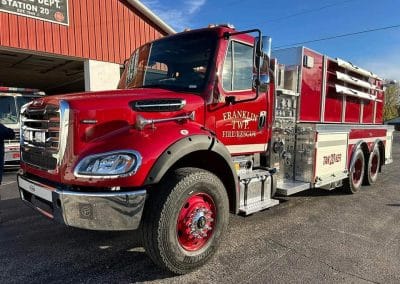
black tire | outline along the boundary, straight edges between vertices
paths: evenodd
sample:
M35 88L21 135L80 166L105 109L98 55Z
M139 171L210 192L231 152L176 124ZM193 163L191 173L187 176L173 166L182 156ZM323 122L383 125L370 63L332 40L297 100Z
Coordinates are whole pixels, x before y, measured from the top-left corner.
M380 166L380 155L379 148L375 146L369 156L368 164L366 170L364 180L366 185L371 185L375 183L378 177L378 174Z
M158 187L153 189L146 202L142 224L143 243L147 253L155 264L175 274L185 274L201 266L209 260L215 252L223 235L227 229L229 218L229 203L227 194L223 184L218 177L207 171L196 168L182 168L175 171L162 180ZM186 227L183 236L193 237L191 229L196 228L202 235L205 231L206 237L201 238L202 246L194 250L187 250L181 240L182 233L178 224L191 224ZM193 216L193 212L197 214L193 206L189 206L189 200L196 200L201 198L214 206L211 214L198 218ZM192 212L184 221L191 218L191 222L177 223L182 217L183 212ZM203 227L199 225L202 218L207 221L202 221ZM198 246L194 237L193 246ZM207 231L211 226L212 230ZM204 224L209 227L205 228Z
M365 171L365 159L363 151L362 151L359 147L354 154L355 163L352 166L349 171L349 177L344 180L343 183L343 187L344 191L350 194L354 194L354 193L358 192L362 185Z

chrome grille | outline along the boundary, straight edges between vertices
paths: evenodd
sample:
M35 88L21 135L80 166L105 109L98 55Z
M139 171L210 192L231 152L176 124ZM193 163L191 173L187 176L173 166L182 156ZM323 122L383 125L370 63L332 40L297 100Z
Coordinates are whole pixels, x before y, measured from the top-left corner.
M56 168L59 155L60 143L60 114L59 107L51 104L39 107L35 107L30 104L21 114L21 152L23 161L31 165L48 170L53 170Z

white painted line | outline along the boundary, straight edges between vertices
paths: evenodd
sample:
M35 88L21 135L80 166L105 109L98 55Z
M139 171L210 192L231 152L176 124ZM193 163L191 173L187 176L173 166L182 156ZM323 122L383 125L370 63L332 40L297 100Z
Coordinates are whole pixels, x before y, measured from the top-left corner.
M266 151L268 144L243 144L241 145L226 145L226 146L228 150L231 154L241 153L258 151L263 152L261 151Z
M9 185L17 182L15 181L11 181L9 182L5 182L0 185L0 186L4 186Z

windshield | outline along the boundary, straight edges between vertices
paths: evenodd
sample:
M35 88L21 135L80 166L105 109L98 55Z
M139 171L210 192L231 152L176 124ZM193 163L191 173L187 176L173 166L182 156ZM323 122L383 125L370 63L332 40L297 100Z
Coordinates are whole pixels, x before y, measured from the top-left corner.
M0 123L7 124L13 124L18 123L18 119L15 102L14 97L10 96L4 96L0 97Z
M216 34L208 32L200 32L182 36L162 39L143 46L136 50L132 56L129 63L127 73L127 84L127 88L154 87L164 88L178 91L201 92L206 83L216 44Z
M37 98L37 96L0 96L0 123L7 124L13 124L18 123L20 110L23 105L28 103Z

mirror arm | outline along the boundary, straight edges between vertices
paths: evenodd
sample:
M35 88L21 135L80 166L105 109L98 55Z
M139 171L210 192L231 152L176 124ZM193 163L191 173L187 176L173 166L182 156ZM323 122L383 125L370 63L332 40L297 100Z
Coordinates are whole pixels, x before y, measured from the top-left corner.
M229 105L231 105L239 103L248 102L252 101L257 100L259 96L259 91L260 81L261 80L257 79L255 81L256 88L255 86L255 91L256 93L254 97L252 98L241 100L239 100L237 101L235 96L228 96L225 101Z
M236 102L236 97L234 96L227 96L225 100L226 104L231 105L235 104Z

